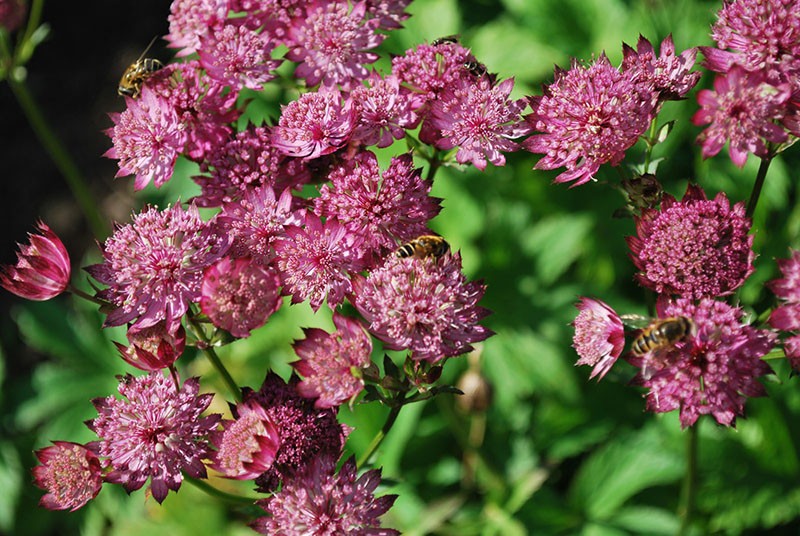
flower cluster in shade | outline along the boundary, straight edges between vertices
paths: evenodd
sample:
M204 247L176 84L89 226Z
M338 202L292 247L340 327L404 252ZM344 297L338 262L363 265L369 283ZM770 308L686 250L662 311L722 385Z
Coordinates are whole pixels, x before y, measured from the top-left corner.
M776 337L771 331L753 327L743 322L744 310L707 297L696 301L681 298L669 303L660 302L657 311L659 318L686 317L695 324L695 332L666 347L659 347L639 357L630 356L628 360L640 369L634 381L647 389L647 409L654 412L665 412L679 410L681 426L692 426L701 415L711 415L721 425L734 426L736 418L744 415L744 406L748 397L766 396L766 389L757 379L770 373L771 369L762 358L774 345Z
M381 479L380 469L372 469L358 477L354 458L350 457L336 474L336 460L328 456L319 456L305 470L294 479L286 483L280 491L269 498L256 502L270 515L256 519L251 525L258 533L268 535L289 534L394 536L400 534L397 530L381 528L380 517L390 509L397 497L393 495L374 496Z
M582 297L576 306L580 312L572 323L574 330L573 345L579 357L575 365L588 365L593 367L590 379L599 376L598 380L602 379L610 369L622 353L625 341L623 324L619 316L613 309L603 302L595 299Z
M755 255L752 249L753 236L748 234L752 223L745 215L744 203L738 203L732 206L723 192L710 201L699 186L690 184L682 200L678 201L668 194L664 195L660 209L644 209L636 219L636 236L627 237L631 257L638 271L636 278L641 285L658 293L695 299L728 295L741 286L754 269L753 263Z
M207 478L204 460L211 455L207 436L216 428L221 415L201 416L211 402L213 394L199 394L199 379L189 378L176 390L176 380L159 372L153 372L145 376L135 377L128 375L122 377L118 389L124 400L112 396L93 400L99 416L86 424L100 437L89 446L100 457L107 460L110 471L105 477L108 482L120 484L129 492L139 489L149 480L149 491L159 503L163 502L169 490L178 491L185 475L195 478Z
M793 95L800 91L800 7L797 2L778 0L734 0L726 3L719 12L711 34L717 47L699 47L705 57L704 65L715 73L714 90L703 90L698 93L698 102L701 107L693 118L695 124L708 126L697 139L702 145L704 157L715 156L728 142L730 159L738 166L743 166L749 153L762 158L771 157L772 146L788 141L789 135L800 136L800 109Z
M790 258L777 260L782 277L768 283L768 286L781 301L779 306L772 311L769 320L770 325L776 329L791 333L783 342L784 352L794 370L800 370L800 335L796 334L800 331L800 251L792 250Z
M534 168L547 170L566 168L555 178L555 182L573 182L573 187L594 180L601 165L608 163L613 166L619 165L627 152L647 130L664 101L684 98L697 82L699 75L690 71L694 64L695 50L691 49L676 55L673 41L670 36L662 42L658 57L650 42L640 36L637 51L628 45L623 46L624 59L620 68L615 68L604 54L589 64L574 61L568 70L557 68L553 82L545 87L542 95L530 97L530 104L533 111L526 119L533 134L522 142L523 147L531 152L543 155Z
M38 222L38 234L29 233L29 244L18 244L19 248L16 265L0 265L0 286L16 295L26 299L38 301L48 300L64 292L69 284L71 272L71 265L68 253L60 238L43 222Z

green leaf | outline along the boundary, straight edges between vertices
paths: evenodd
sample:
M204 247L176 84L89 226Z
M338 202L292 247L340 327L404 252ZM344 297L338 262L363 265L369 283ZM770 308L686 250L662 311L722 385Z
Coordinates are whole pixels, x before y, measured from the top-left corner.
M2 490L2 500L0 500L0 532L7 534L13 533L15 512L16 504L18 503L23 479L22 474L23 470L20 461L19 456L13 445L7 441L2 441L0 444L0 490Z
M588 235L592 228L593 218L586 214L576 213L553 215L540 220L522 240L521 245L523 252L534 258L533 275L545 285L551 285L561 276L565 273L570 266L582 253Z
M680 520L675 513L661 508L642 506L631 506L620 509L609 522L615 526L624 529L630 533L654 536L664 535L665 536L671 536L678 533L680 525Z

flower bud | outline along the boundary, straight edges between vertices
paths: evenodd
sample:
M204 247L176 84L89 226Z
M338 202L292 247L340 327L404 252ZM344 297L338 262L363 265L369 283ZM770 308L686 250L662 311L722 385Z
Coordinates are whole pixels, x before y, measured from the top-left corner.
M30 245L19 244L18 259L16 266L6 265L0 266L0 286L16 295L30 300L41 301L48 300L62 293L69 284L71 269L69 257L65 247L57 235L43 222L39 222L38 227L40 235L29 233Z

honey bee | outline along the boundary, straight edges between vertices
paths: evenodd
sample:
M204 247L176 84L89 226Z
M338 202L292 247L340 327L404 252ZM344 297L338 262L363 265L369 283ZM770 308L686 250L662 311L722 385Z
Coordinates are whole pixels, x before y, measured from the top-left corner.
M459 43L459 35L449 35L447 36L439 37L431 42L431 46L436 46L445 43Z
M487 74L487 69L484 64L474 60L469 60L471 61L466 61L463 65L466 70L470 72L473 76L478 77L482 76Z
M155 72L163 68L163 64L157 59L144 57L154 42L156 38L154 38L142 53L138 59L125 70L120 80L117 91L120 96L127 96L135 99L139 96L143 83Z
M656 352L668 349L674 346L675 344L684 340L696 331L695 324L691 319L681 316L675 317L663 318L652 321L647 327L643 328L631 345L631 351L635 356L640 357L648 353Z
M438 259L448 252L450 247L448 243L442 237L435 235L422 235L411 241L400 246L396 251L397 257L404 258L413 256L419 258L433 257L434 259Z

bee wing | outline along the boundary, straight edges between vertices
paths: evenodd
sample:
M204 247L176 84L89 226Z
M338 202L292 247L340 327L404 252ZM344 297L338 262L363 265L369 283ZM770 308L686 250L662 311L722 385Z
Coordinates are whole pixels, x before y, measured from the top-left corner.
M633 329L642 329L646 327L651 324L652 318L641 315L635 314L621 314L620 318L624 326Z

